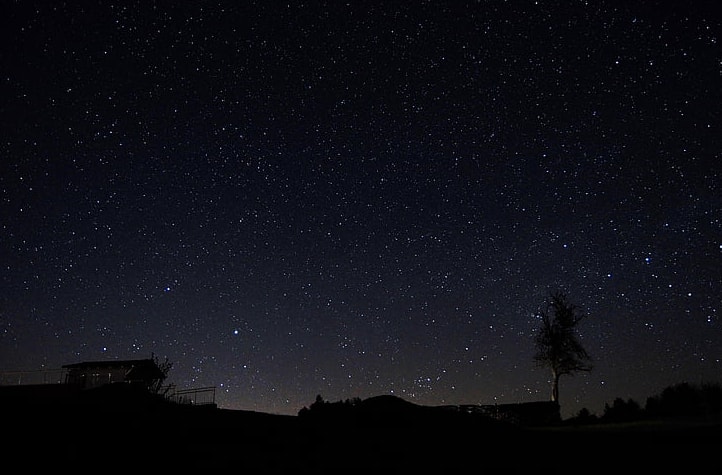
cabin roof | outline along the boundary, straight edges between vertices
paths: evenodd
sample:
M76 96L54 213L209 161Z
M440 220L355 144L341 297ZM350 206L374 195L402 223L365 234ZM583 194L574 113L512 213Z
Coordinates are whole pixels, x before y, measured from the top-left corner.
M106 368L119 368L133 366L157 366L152 359L140 359L136 360L115 360L93 361L89 361L63 365L62 368L74 369L91 368L103 367Z

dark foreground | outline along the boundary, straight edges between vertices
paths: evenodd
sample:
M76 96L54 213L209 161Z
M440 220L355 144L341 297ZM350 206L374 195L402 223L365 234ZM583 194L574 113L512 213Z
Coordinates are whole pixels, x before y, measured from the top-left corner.
M722 473L722 426L719 420L676 421L612 427L517 427L463 415L389 414L342 419L286 416L188 406L101 407L96 405L21 405L14 407L3 406L3 465L27 470L66 470L83 473L210 473L222 470L227 473L414 473L431 471L441 473L525 473L553 470L557 473L585 473L610 470L614 473L649 473L653 470L681 469L686 473Z

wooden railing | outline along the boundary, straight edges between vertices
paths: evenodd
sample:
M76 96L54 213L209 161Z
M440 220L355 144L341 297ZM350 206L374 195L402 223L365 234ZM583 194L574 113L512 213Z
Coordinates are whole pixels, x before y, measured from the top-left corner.
M215 387L204 387L202 388L196 388L177 391L170 395L168 399L179 404L202 405L215 405Z
M68 369L62 369L23 371L10 371L0 372L0 386L50 385L60 384L64 384L68 383L67 379ZM169 386L166 397L170 401L180 404L199 405L215 405L215 387L205 387L188 389L177 391L172 390L173 386Z

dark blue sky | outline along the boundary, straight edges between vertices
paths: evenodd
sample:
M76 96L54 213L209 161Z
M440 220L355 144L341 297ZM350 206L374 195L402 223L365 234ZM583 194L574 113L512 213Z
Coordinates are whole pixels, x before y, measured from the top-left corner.
M391 393L422 404L462 404L529 401L549 398L549 373L533 365L533 336L549 291L561 290L589 316L580 329L582 342L595 361L593 372L561 380L561 402L566 415L585 407L597 413L617 396L644 401L670 383L719 381L722 362L722 222L720 109L722 85L721 18L710 1L669 7L668 2L419 2L76 2L13 2L3 15L0 194L0 329L0 370L31 370L96 359L167 357L175 364L169 378L181 388L216 385L221 407L294 414L320 394L329 401Z

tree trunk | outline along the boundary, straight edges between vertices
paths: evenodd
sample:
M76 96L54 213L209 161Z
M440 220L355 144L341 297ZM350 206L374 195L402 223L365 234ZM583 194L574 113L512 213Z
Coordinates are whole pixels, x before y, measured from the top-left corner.
M553 375L552 390L551 400L558 403L559 401L559 381L560 375L556 371L552 371Z

